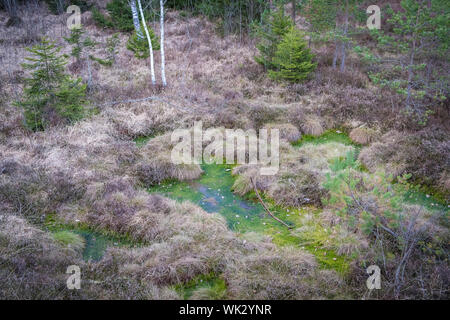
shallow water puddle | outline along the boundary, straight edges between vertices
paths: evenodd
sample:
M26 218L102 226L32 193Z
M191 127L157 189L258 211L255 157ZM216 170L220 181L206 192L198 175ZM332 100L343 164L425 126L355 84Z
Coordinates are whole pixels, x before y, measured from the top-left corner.
M95 261L99 261L103 256L107 248L111 246L117 246L119 242L116 242L112 239L102 235L98 233L82 230L78 231L72 231L78 234L83 237L85 241L85 245L82 253L83 259L87 261L90 260Z
M322 267L335 269L336 271L344 273L347 269L345 257L339 256L329 250L325 252L320 247L303 242L292 230L301 226L301 219L304 214L318 211L314 208L286 208L278 206L268 201L266 203L274 215L294 228L291 230L269 216L260 203L245 199L231 192L234 181L230 166L210 164L201 166L204 172L200 178L191 182L170 181L147 189L151 193L158 193L178 201L191 201L210 213L217 212L225 218L230 229L241 234L245 238L258 238L265 235L271 237L274 243L281 246L292 245L303 248L316 256L318 261Z
M231 175L231 167L226 165L218 165L212 164L201 166L204 172L200 179L190 182L174 182L164 183L158 186L149 188L148 191L152 193L159 193L176 200L181 201L188 200L198 205L206 211L211 213L216 212L220 213L226 220L230 229L241 232L250 231L261 230L266 226L279 223L268 217L261 204L246 200L235 194L231 191L234 181Z

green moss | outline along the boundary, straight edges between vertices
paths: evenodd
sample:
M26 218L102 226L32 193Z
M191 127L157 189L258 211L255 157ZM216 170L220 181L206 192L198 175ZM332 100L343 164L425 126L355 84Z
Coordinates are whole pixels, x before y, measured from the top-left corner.
M69 224L62 221L54 214L48 214L44 224L47 230L51 231L56 240L66 245L76 246L76 248L82 249L83 258L87 261L90 260L98 261L102 258L107 248L113 246L140 246L141 242L137 242L126 235L122 235L108 230L95 230L86 224L80 223ZM81 241L83 244L81 247Z
M429 210L434 211L441 211L448 212L450 211L450 207L447 201L438 193L436 193L436 190L425 186L415 186L404 192L404 201L411 204L417 204L425 207Z
M85 246L85 241L83 237L76 233L65 230L64 231L60 231L58 232L52 233L53 238L58 242L63 245L72 248L76 250L80 250L84 248Z
M215 300L226 299L227 287L225 281L222 277L218 276L213 273L208 273L210 274L200 275L188 282L183 284L178 284L174 286L174 288L180 296L186 299L196 299Z
M154 135L149 135L151 136L140 136L136 138L133 140L139 148L145 145L150 139L154 137Z
M338 130L326 130L323 134L319 136L307 135L303 135L299 140L292 143L293 146L299 147L307 143L319 144L331 142L336 142L341 143L345 145L350 145L357 146L351 140L346 133Z

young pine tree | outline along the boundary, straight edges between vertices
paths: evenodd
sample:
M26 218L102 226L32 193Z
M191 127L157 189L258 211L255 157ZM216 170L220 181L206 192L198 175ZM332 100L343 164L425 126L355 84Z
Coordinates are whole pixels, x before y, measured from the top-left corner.
M85 32L82 27L78 27L80 28L75 28L71 29L71 32L70 37L64 37L65 40L71 45L72 45L71 56L74 57L77 64L80 64L82 59L83 59L83 51L87 48L91 48L96 44L88 37L84 37Z
M43 130L50 125L58 121L74 121L79 119L83 116L84 112L83 104L85 95L86 85L82 84L80 79L73 79L63 71L66 64L64 57L59 54L61 48L57 47L55 44L44 38L42 43L27 49L34 57L25 58L31 63L26 63L22 64L23 68L31 71L30 77L25 79L25 83L23 99L15 104L24 108L25 120L27 127L34 131Z
M305 80L311 72L315 70L317 64L312 61L314 57L307 45L307 44L299 30L293 27L283 37L282 41L278 45L272 63L274 70L269 70L269 76L275 80L285 80L291 82L299 82Z
M271 70L275 68L272 62L274 56L277 49L277 45L279 44L283 37L290 29L293 25L291 18L285 15L283 10L280 8L275 11L270 11L263 20L262 25L256 27L256 37L261 40L257 45L260 55L255 58L256 62L264 66L266 70Z
M140 38L138 34L135 31L130 37L127 43L127 47L130 51L134 52L135 56L140 59L145 59L149 57L149 48L147 40L143 38ZM160 45L159 40L152 29L153 28L148 28L149 33L152 44L152 47L154 51L160 50Z

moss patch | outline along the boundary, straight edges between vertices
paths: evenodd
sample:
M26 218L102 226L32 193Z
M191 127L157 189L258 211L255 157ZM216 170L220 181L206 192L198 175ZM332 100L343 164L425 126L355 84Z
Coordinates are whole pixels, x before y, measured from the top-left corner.
M307 143L319 144L331 142L337 142L346 145L360 146L352 142L352 141L347 134L341 131L337 130L326 130L322 135L318 136L308 135L304 135L298 140L292 143L293 146L299 147Z
M180 296L186 299L218 300L226 299L227 295L227 287L224 279L223 278L212 273L208 274L202 275L196 277L187 283L183 284L178 284L174 286L174 288Z
M55 239L59 242L65 245L80 249L82 249L83 258L87 261L89 260L98 261L102 258L107 248L113 246L135 246L140 244L129 240L126 236L119 235L105 230L103 231L94 230L85 224L68 224L64 223L54 214L47 214L45 222L45 226L47 230L51 231Z

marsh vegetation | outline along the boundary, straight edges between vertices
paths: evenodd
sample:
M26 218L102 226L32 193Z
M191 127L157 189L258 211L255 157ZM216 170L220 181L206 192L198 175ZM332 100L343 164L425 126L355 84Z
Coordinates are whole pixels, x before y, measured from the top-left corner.
M379 2L384 12L381 30L371 32L365 28L366 1L269 1L256 0L246 1L165 1L164 21L161 17L160 1L139 0L140 21L126 0L96 1L7 1L0 1L0 258L0 299L448 299L449 279L450 137L448 99L448 4L444 1L392 1L390 12L384 0ZM170 136L175 129L190 129L197 120L206 128L280 131L279 169L275 175L260 175L261 164L175 164L170 154L176 144ZM81 290L67 290L67 266L78 265L82 271ZM372 264L381 267L381 290L368 290L366 268ZM81 29L68 30L66 7L74 3L81 8ZM395 28L396 21L413 21L415 16L425 27L411 34L403 23ZM149 68L154 62L155 85Z

